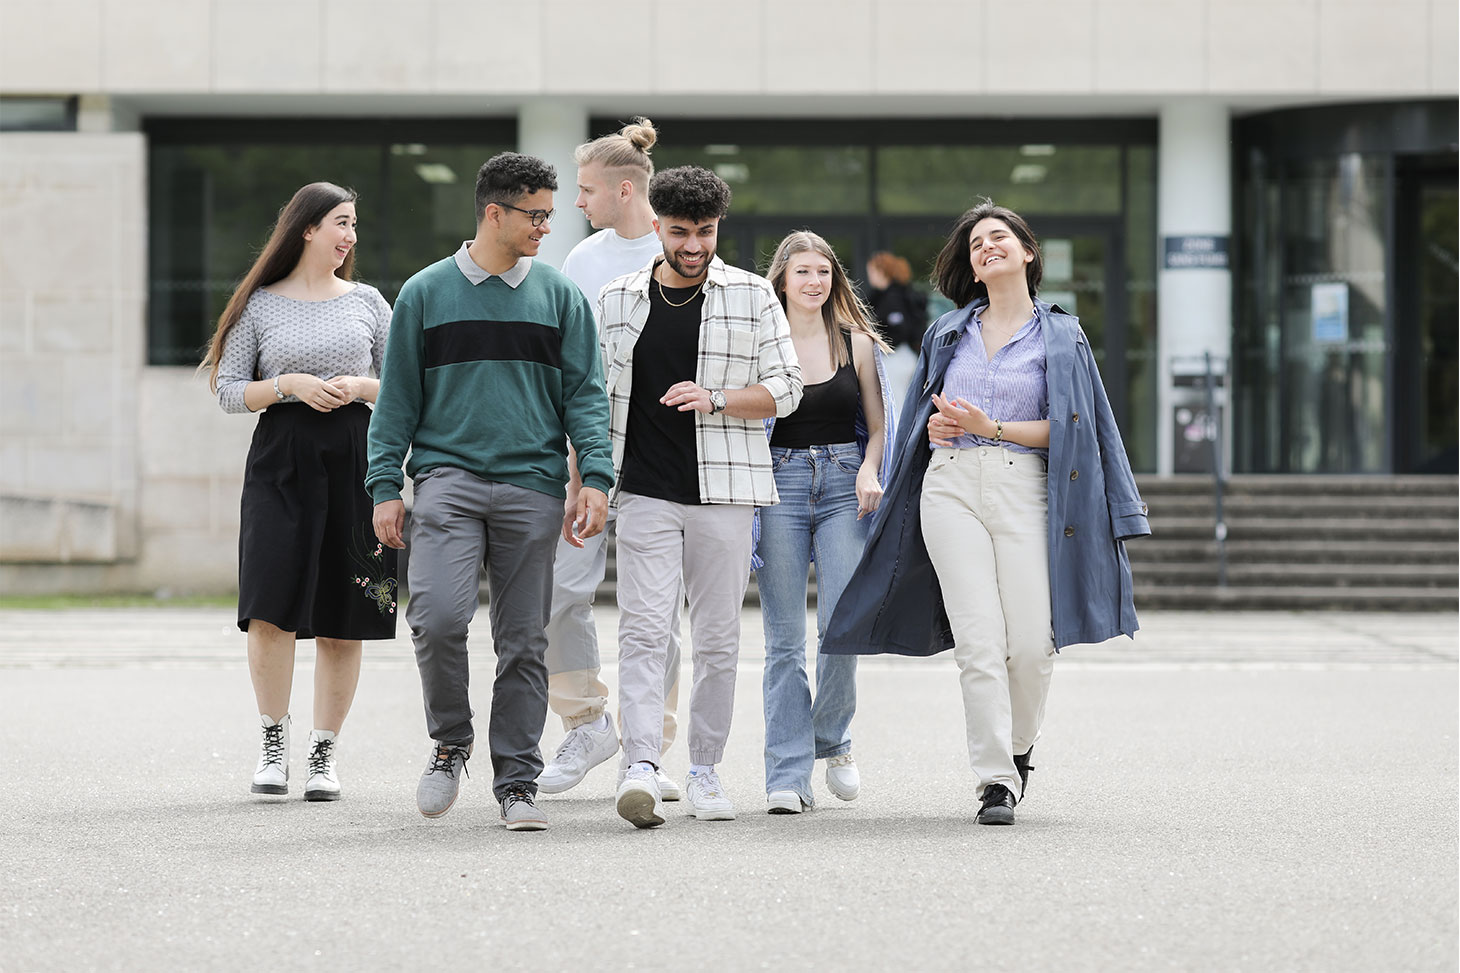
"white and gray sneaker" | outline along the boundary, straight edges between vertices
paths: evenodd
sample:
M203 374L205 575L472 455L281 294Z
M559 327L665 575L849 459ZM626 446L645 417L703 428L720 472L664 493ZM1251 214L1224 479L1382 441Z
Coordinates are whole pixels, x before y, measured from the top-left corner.
M826 774L826 785L833 795L842 801L851 801L857 798L860 790L860 780L858 768L850 752L827 759Z
M290 718L287 713L277 721L271 716L260 714L261 734L260 755L250 790L253 794L277 796L288 795L288 760L290 741Z
M308 775L304 797L306 801L333 801L341 799L341 788L335 771L334 756L336 733L327 730L312 729L309 738Z
M725 794L717 773L712 770L705 773L690 773L686 779L685 789L688 799L689 807L688 814L703 821L734 820L736 816L733 804Z
M655 768L655 779L658 785L661 800L665 802L679 802L683 796L679 784L667 775L662 768ZM624 781L628 765L621 759L618 767L617 782L620 786Z
M580 783L591 769L614 755L619 750L619 740L611 718L605 712L597 721L579 726L568 732L552 760L544 769L537 780L539 793L554 794L565 792Z
M466 774L466 764L471 755L472 745L450 745L435 741L429 762L418 783L417 798L419 811L428 818L435 818L445 814L452 806L459 793L461 775Z
M618 814L637 828L646 829L660 826L665 823L663 807L653 769L641 764L636 764L627 770L618 788L616 796L616 809Z

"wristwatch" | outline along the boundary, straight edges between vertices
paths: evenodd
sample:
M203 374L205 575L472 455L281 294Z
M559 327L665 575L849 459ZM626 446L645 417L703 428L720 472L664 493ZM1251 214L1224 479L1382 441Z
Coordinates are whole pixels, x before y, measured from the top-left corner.
M717 414L725 410L727 403L724 391L719 389L710 391L709 398L711 407L710 414Z

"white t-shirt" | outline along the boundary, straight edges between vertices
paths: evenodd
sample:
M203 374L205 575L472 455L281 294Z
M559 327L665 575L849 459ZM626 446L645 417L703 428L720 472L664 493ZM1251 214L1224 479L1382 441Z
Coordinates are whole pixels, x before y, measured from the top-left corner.
M580 289L588 299L596 314L599 294L604 285L618 277L641 270L654 258L663 253L663 246L656 233L652 232L636 239L626 239L611 228L605 228L590 235L575 246L565 259L561 269Z

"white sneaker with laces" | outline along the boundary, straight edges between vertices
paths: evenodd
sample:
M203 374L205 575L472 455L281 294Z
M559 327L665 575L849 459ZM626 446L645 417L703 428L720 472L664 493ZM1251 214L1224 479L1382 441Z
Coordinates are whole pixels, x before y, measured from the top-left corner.
M567 734L551 762L544 768L537 781L539 793L554 794L565 792L580 783L591 769L614 755L619 750L619 739L612 721L605 712L597 721L576 727Z
M798 814L809 808L795 791L789 790L780 790L767 793L768 813L775 815L780 814Z
M627 770L617 791L616 806L618 814L637 828L646 829L663 825L666 821L653 769L637 764Z
M286 795L288 791L288 763L290 740L290 717L286 714L276 722L271 716L260 714L261 730L260 756L251 786L251 794L276 796Z
M850 752L827 759L826 774L826 785L833 795L843 801L855 800L859 796L860 786L859 771Z
M681 789L677 783L665 774L662 768L656 770L655 775L659 788L661 799L666 802L675 802L680 801L682 796Z
M314 729L310 732L308 763L308 775L304 797L306 801L333 801L341 799L341 788L335 771L334 754L336 733L326 730Z
M685 785L689 806L689 815L704 821L735 820L736 814L733 804L725 794L717 773L713 770L706 773L691 773L687 776Z

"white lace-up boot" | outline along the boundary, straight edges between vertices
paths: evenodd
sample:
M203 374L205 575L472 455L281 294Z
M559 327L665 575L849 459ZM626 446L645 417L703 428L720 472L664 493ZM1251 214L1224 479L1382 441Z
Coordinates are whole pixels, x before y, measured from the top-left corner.
M276 796L286 795L288 791L288 769L290 717L286 713L279 721L268 715L260 714L261 730L260 756L251 787L251 793Z
M308 775L305 792L305 801L335 801L341 797L341 789L335 770L334 758L336 739L336 733L326 730L314 729L310 732L308 763Z

